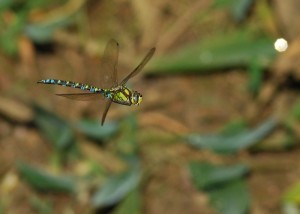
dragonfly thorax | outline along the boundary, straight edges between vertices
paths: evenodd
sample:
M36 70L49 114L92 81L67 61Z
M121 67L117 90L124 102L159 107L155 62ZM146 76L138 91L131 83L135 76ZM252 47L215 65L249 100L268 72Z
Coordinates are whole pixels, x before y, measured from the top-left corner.
M109 99L116 103L122 104L125 105L139 105L142 101L142 95L136 91L134 91L130 89L123 85L110 89L105 89L104 92L104 96Z

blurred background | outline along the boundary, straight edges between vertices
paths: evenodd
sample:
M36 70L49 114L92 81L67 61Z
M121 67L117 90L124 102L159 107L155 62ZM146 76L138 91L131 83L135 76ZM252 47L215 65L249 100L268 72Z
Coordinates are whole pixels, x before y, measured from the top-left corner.
M299 213L300 181L300 152L299 148L300 112L299 86L300 76L300 26L299 18L300 2L296 0L186 0L98 0L0 0L0 213L57 213L70 214L74 213L152 214L167 213L240 214ZM118 70L119 82L134 69L152 47L156 47L156 53L141 73L130 80L127 85L143 94L143 103L139 106L125 106L113 104L108 113L104 127L100 123L104 103L102 99L90 102L79 102L55 96L56 93L79 93L81 90L51 85L35 84L38 80L52 78L92 84L99 87L100 65L105 45L112 37L120 43Z

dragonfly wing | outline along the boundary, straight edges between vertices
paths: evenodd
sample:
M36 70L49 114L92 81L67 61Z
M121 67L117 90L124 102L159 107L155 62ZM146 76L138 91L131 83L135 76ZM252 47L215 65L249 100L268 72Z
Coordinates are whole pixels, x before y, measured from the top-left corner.
M104 111L102 117L101 125L103 125L107 114L110 107L112 103L111 99L110 101L109 99L106 104L105 110Z
M69 99L71 99L81 101L98 100L104 97L102 96L104 95L102 95L98 93L74 93L72 94L56 94L56 95L68 98Z
M117 85L117 67L119 51L119 44L113 39L111 39L107 44L103 54L100 66L100 86L107 89Z
M144 58L140 63L129 75L124 78L120 84L120 85L124 85L128 80L138 74L148 62L152 57L156 49L155 48L151 48L153 49L150 49L146 56Z

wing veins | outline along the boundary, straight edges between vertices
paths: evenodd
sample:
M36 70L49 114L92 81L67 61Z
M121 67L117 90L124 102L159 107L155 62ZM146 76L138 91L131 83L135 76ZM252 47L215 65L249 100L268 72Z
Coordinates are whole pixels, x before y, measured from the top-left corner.
M110 88L117 85L118 80L117 79L117 69L119 50L119 46L118 42L113 39L111 39L107 44L104 51L101 62L100 67L100 75L99 73L100 81L100 86L103 88Z
M106 116L110 107L112 103L112 100L108 100L106 104L104 112L103 112L101 124L103 126Z
M155 52L156 49L154 48L150 49L149 51L143 59L135 69L121 81L120 85L124 85L128 80L138 74L144 67L152 57Z
M57 94L55 95L60 96L70 99L80 101L84 101L95 100L100 98L104 98L103 97L101 94L97 93L69 93L67 94Z

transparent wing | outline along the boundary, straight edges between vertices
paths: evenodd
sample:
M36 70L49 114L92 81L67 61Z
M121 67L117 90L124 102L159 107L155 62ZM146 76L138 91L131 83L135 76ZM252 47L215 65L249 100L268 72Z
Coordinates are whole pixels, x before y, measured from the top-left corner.
M107 44L102 57L100 67L100 84L101 88L109 89L110 88L117 85L117 69L119 46L117 42L113 39L111 39Z
M138 74L148 62L152 57L156 49L154 48L152 48L147 54L141 62L129 75L124 78L120 84L120 85L124 85L128 80Z
M112 103L111 99L110 101L109 99L106 104L105 110L104 111L102 117L101 125L103 125L107 114L110 107Z
M97 100L105 98L103 97L104 96L98 93L74 93L72 94L57 94L55 95L61 96L66 98L75 100L82 101Z

